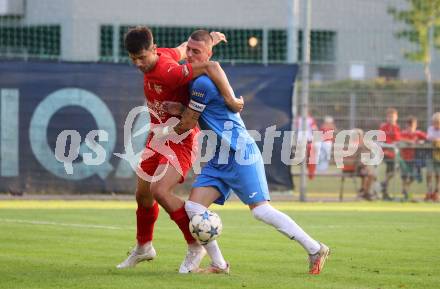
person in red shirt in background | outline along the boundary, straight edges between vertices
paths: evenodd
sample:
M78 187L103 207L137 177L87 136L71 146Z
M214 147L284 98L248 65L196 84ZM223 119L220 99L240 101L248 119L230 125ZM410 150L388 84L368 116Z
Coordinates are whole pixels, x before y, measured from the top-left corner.
M319 172L323 172L327 171L331 157L332 148L335 136L335 131L336 129L333 117L326 115L320 129L323 133L323 135L320 146L319 157L317 166L316 170Z
M400 128L397 123L398 117L398 113L396 109L392 108L388 108L386 111L386 122L382 124L379 129L385 132L386 138L386 144L394 144L400 140ZM385 180L381 183L382 187L383 200L392 200L388 193L388 186L389 182L393 177L395 173L395 153L394 149L390 148L384 148L384 159L386 166L386 175Z
M401 166L402 189L402 193L405 200L409 200L409 188L414 179L422 181L421 168L416 159L416 152L414 148L408 147L410 148L401 148L400 153L401 157L405 164ZM401 141L410 144L419 144L423 143L426 139L426 133L416 129L418 121L416 117L411 116L407 118L406 127L401 133Z
M364 136L363 130L359 129L351 129L351 137L355 139L353 145L357 148L355 153L349 156L343 158L343 162L344 166L342 169L342 173L357 176L361 178L361 187L358 193L358 197L370 201L372 200L372 186L376 178L375 172L372 166L366 165L362 161L361 157L363 153L370 153L370 151L365 144L363 140Z
M307 162L308 174L309 179L313 179L315 175L317 159L316 158L317 155L313 146L313 131L319 130L318 129L317 123L309 111L306 120L305 132L303 129L303 122L301 116L296 116L294 125L298 133L298 143L300 143L305 137L307 142L306 151L306 158Z

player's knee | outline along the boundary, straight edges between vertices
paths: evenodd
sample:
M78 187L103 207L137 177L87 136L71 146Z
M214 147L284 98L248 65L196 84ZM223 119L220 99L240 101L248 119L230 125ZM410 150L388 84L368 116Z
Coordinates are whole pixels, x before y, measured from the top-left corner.
M269 203L265 202L260 205L256 206L252 208L252 213L255 219L259 220L264 222L268 213L269 212L273 210L273 209Z
M153 206L154 202L154 198L153 198L152 194L148 188L140 187L138 186L135 194L138 205L148 208Z
M152 196L145 194L143 194L136 192L136 201L138 205L147 208L151 208L154 204L154 200Z
M152 196L160 203L165 199L170 192L170 189L164 184L158 183L154 183L156 184L152 184L151 189Z
M252 214L255 219L259 221L263 221L264 217L264 211L263 211L259 209L257 208L259 207L256 207L252 209Z

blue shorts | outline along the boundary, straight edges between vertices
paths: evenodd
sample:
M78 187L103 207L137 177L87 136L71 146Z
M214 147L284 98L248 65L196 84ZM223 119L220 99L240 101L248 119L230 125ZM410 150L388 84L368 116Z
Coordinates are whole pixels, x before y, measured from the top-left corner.
M192 186L195 187L215 187L222 195L214 202L222 206L229 197L232 190L237 195L244 204L249 205L256 203L270 200L270 197L262 157L257 145L254 143L246 145L246 149L237 152L230 150L226 164L219 164L219 158L217 154L202 168L201 174L197 176L195 181ZM236 154L239 154L246 163L237 161Z

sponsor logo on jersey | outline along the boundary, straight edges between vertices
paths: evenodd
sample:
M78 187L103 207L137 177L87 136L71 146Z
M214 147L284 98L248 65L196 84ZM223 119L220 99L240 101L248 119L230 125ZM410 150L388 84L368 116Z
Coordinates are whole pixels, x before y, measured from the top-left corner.
M192 90L191 93L192 96L194 96L202 98L205 96L205 93L194 90Z
M251 197L251 199L255 197L256 194L257 196L257 192L254 192L250 194L249 197L250 199Z

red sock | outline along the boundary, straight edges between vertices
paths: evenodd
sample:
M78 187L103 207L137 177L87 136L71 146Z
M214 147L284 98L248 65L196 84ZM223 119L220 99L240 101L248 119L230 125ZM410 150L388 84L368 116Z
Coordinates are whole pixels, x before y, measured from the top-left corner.
M159 211L159 207L157 202L155 202L152 208L146 208L138 204L138 208L136 212L137 220L137 238L138 244L142 245L150 241L152 241L153 237L154 225L158 217Z
M311 181L314 178L316 169L316 162L317 164L315 148L313 147L312 143L310 143L307 145L307 149L308 161L307 165L308 171L308 176Z
M192 237L192 236L189 229L189 219L185 210L184 206L181 207L181 208L171 213L170 214L170 218L175 222L182 232L187 243L187 244L191 244L197 241Z

